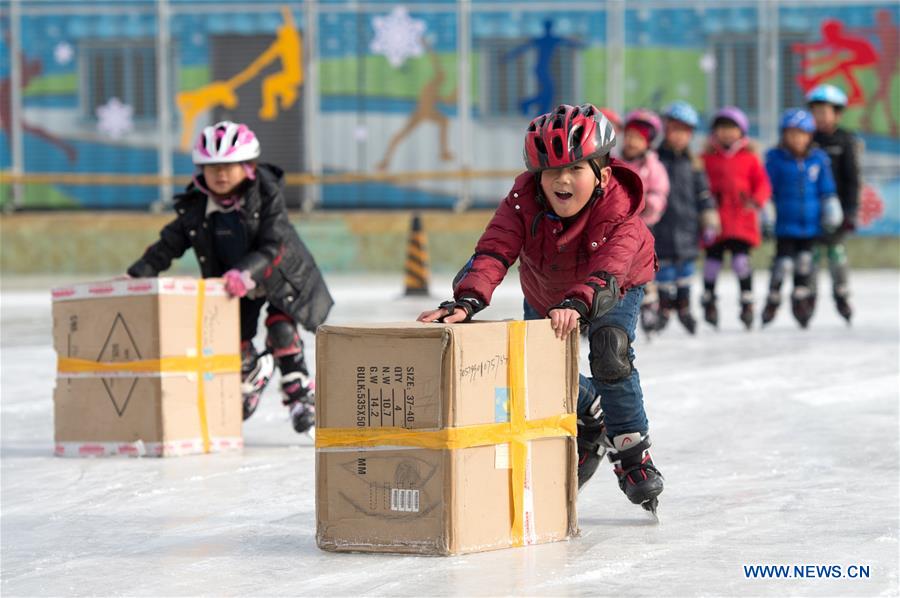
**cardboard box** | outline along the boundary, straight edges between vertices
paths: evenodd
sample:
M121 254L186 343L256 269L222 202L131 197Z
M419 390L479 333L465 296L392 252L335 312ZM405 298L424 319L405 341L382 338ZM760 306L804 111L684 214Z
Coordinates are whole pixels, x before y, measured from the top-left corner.
M189 277L121 280L53 289L53 339L58 358L58 377L54 395L55 453L61 456L99 456L121 454L135 456L170 456L241 448L240 337L238 301L228 297L220 280L196 280Z
M547 320L523 322L490 322L448 325L412 323L360 326L321 326L317 333L317 544L325 550L449 555L564 540L577 533L576 510L577 466L575 410L578 382L576 334L564 342L556 339Z

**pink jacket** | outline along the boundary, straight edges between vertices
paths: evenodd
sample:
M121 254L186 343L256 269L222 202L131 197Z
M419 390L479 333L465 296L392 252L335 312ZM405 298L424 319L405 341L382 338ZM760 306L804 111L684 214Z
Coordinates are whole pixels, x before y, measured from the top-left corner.
M668 196L670 188L670 184L667 172L664 166L660 161L656 152L649 149L644 155L632 161L622 160L629 166L638 173L643 183L645 208L640 217L648 227L655 225L661 218L666 209Z

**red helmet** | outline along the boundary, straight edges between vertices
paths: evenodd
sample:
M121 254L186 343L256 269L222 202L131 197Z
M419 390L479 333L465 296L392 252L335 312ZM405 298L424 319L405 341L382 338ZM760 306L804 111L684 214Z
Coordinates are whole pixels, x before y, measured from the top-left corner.
M554 111L535 118L527 128L524 149L524 161L529 171L538 172L550 168L561 168L579 161L598 157L608 154L616 142L615 130L611 122L592 104L587 103L580 106L561 104Z

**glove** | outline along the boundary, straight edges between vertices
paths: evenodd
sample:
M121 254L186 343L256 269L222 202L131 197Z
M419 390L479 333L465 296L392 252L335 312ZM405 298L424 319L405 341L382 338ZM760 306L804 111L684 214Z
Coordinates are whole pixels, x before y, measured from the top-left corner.
M231 269L224 274L223 278L225 285L226 292L231 296L241 298L256 287L256 283L252 278L249 271L243 270Z
M855 219L852 217L845 217L843 222L840 228L840 231L845 232L852 232L856 230L857 226Z
M844 215L838 196L832 195L825 198L822 203L822 207L821 224L823 229L828 233L833 233L841 226L844 221Z

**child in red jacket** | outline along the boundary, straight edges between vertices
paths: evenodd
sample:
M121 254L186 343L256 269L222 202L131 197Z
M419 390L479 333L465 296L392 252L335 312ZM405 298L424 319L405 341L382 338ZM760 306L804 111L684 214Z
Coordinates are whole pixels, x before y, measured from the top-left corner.
M704 292L702 300L705 320L714 326L718 326L718 311L716 303L715 286L725 252L730 250L732 268L738 278L740 287L740 318L748 330L752 327L753 317L752 273L749 251L761 243L758 213L768 200L771 193L770 183L761 161L751 147L748 137L749 122L745 114L737 107L726 107L719 110L713 117L709 146L702 156L708 177L710 190L717 203L721 225L721 232L712 245L707 246L704 273Z
M579 487L594 474L604 451L608 452L621 488L630 501L654 512L664 480L650 458L647 420L632 346L645 284L653 279L656 265L652 236L640 216L644 206L641 180L634 171L608 156L616 141L613 125L596 107L586 104L577 107L564 105L533 120L527 129L524 155L528 171L518 176L509 194L500 205L476 247L475 253L453 282L454 299L420 315L419 321L465 322L490 303L492 293L518 258L526 319L549 318L558 337L563 340L581 324L589 327L591 378L581 376L578 403Z

